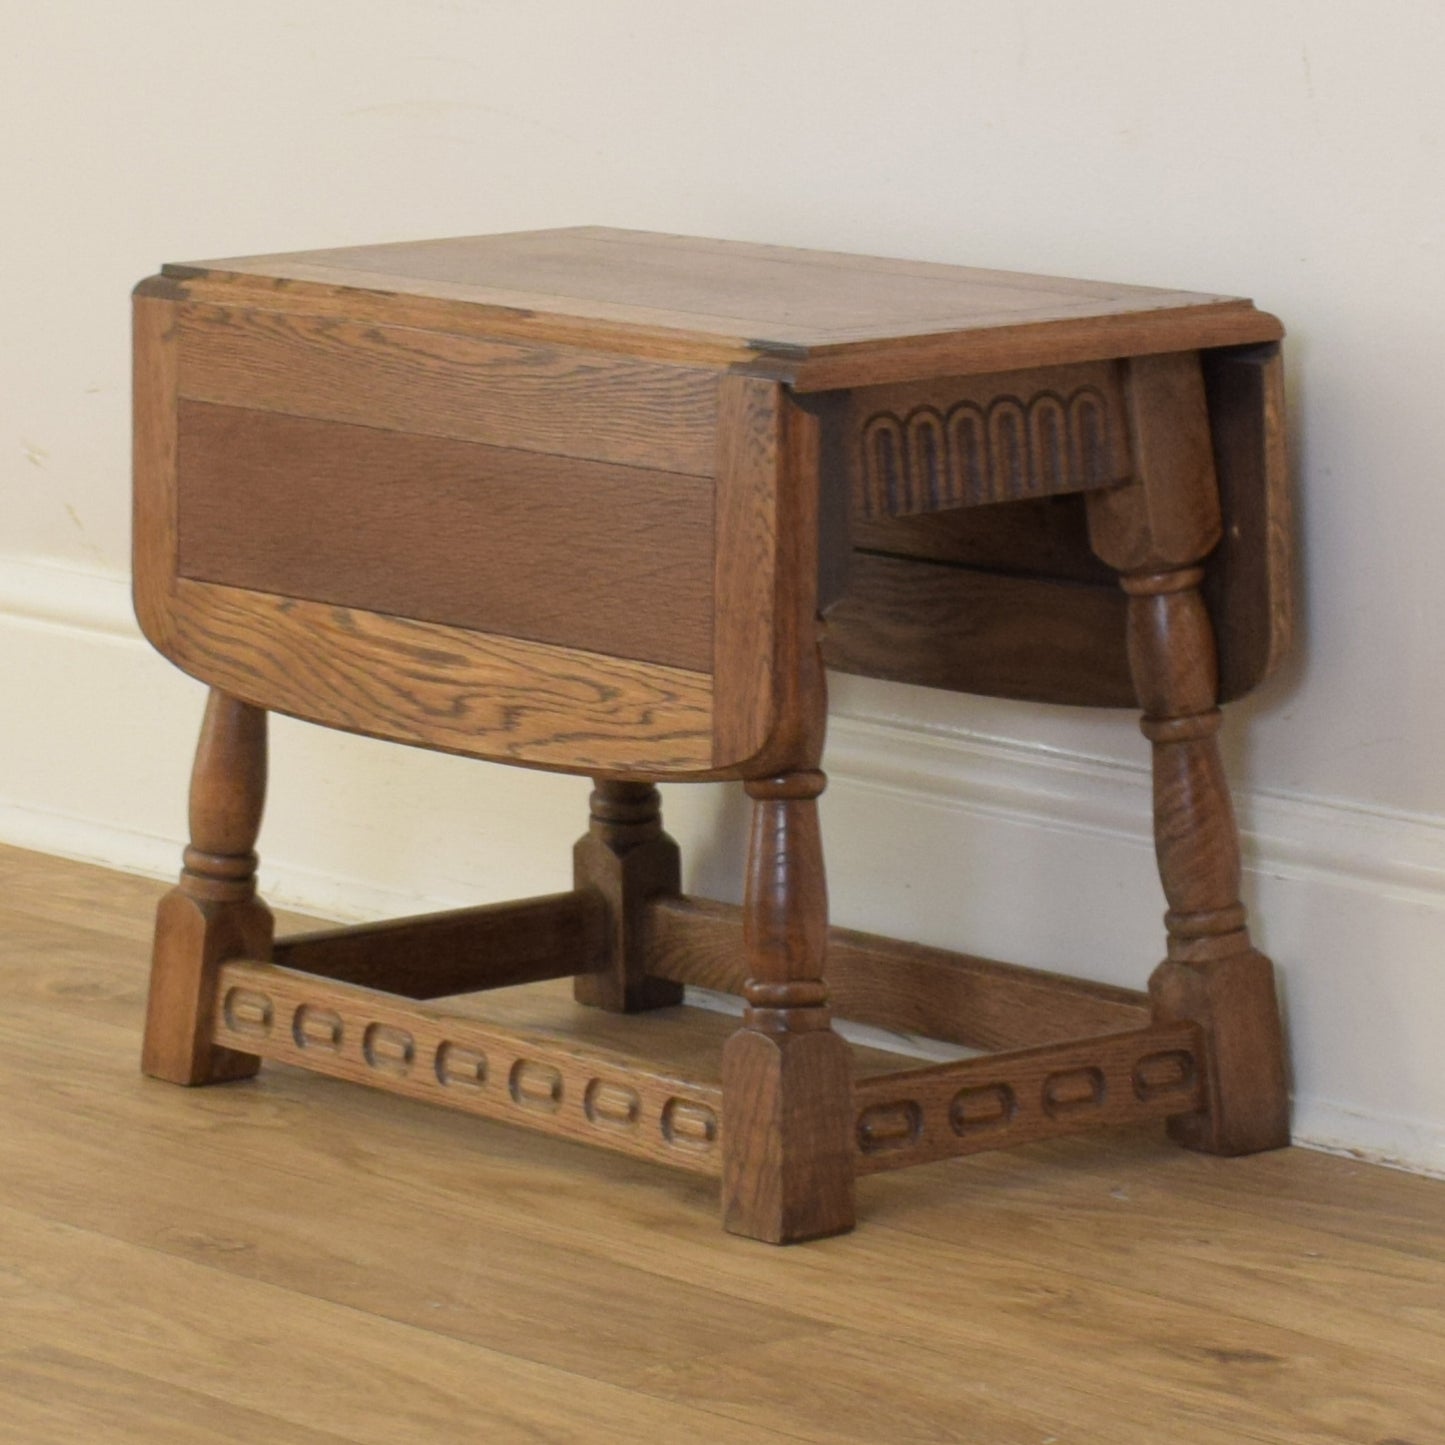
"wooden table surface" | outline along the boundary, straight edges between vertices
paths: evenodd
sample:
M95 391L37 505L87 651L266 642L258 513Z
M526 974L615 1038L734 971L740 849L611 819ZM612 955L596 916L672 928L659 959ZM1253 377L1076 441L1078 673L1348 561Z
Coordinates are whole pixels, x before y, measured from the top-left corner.
M279 1067L248 1083L185 1093L141 1077L135 1066L152 910L164 884L0 848L0 1089L0 1439L31 1445L191 1445L195 1442L513 1442L889 1445L953 1441L992 1445L1436 1445L1445 1408L1445 1184L1298 1149L1227 1161L1176 1150L1151 1129L1054 1142L862 1180L858 1233L800 1250L773 1252L717 1232L706 1181Z
M1283 334L1278 322L1245 300L1201 293L739 242L586 226L572 228L285 253L168 265L162 274L182 281L255 279L259 286L318 291L371 291L385 297L394 316L399 298L414 298L429 319L504 329L540 340L629 337L635 350L666 339L701 363L733 354L778 360L797 391L890 380L913 374L959 374L1272 340Z

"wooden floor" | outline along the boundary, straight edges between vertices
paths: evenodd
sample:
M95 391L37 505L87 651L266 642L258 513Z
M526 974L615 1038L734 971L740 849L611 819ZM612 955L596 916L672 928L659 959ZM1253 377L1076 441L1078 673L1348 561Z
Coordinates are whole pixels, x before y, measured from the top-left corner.
M0 1441L17 1445L307 1442L686 1442L968 1442L972 1445L1234 1445L1235 1441L1434 1445L1445 1440L1445 1185L1300 1150L1232 1162L1177 1152L1154 1131L1096 1136L864 1179L857 1234L783 1252L721 1234L711 1187L686 1176L279 1068L243 1084L189 1092L142 1079L136 1070L149 921L159 884L0 848Z

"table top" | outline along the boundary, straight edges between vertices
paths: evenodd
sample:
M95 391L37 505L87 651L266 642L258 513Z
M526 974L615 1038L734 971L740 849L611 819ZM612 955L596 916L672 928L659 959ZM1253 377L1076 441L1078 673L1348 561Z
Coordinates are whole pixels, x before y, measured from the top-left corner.
M833 602L831 666L950 689L1113 705L1129 695L1121 595L1092 558L1082 505L1043 513L981 504L1116 487L1151 469L1167 523L1207 550L1212 519L1172 501L1217 469L1226 540L1212 564L1225 600L1219 647L1225 693L1245 692L1269 670L1287 632L1288 533L1277 350L1278 322L1228 298L636 233L584 229L173 266L136 288L136 599L147 637L183 669L237 698L337 727L503 761L622 776L768 775L799 757L816 613ZM1005 531L959 528L965 502L983 515L1017 512ZM788 388L841 392L819 405L793 400Z
M429 303L441 325L464 310L505 330L548 339L617 346L620 341L666 341L680 360L768 359L802 390L936 371L979 371L1275 340L1283 333L1278 322L1241 298L600 227L582 227L225 259L165 267L168 278L283 288L294 301L297 291L375 293Z

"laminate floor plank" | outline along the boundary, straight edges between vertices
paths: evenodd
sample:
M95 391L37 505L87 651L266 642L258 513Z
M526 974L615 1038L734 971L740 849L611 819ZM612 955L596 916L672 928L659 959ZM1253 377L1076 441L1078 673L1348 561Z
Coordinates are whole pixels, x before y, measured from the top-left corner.
M223 1270L316 1294L356 1309L641 1389L652 1398L685 1400L694 1390L689 1372L700 1365L741 1392L739 1398L710 1399L708 1409L762 1429L749 1397L764 1398L779 1382L747 1388L750 1370L724 1363L756 1350L832 1359L828 1388L807 1392L789 1425L802 1439L871 1441L906 1425L886 1381L896 1368L866 1331L841 1328L830 1308L826 1325L755 1296L745 1277L755 1246L717 1235L711 1187L699 1197L654 1202L657 1217L604 1222L639 1245L670 1216L686 1219L691 1246L705 1253L719 1246L744 1268L723 1274L723 1291L686 1283L683 1272L659 1273L644 1260L619 1265L593 1246L584 1188L554 1210L559 1185L575 1185L597 1156L570 1145L527 1169L539 1197L524 1210L489 1156L477 1153L468 1180L472 1196L432 1210L419 1230L434 1180L359 1167L372 1140L374 1117L329 1127L346 1152L299 1148L281 1180L265 1161L276 1152L267 1135L326 1119L314 1096L315 1079L291 1073L267 1083L300 1090L297 1099L256 1098L262 1088L245 1085L183 1093L123 1074L106 1060L108 1027L91 1025L78 1069L41 1098L21 1099L10 1123L0 1203L17 1197L52 1218ZM941 1362L923 1381L909 1417L954 1421L974 1438L1033 1442L1064 1426L1079 1403L1071 1393L1035 1428L1036 1407L997 1404ZM54 1169L53 1135L77 1115L98 1126L96 1142L77 1140L63 1172ZM24 1008L0 1026L0 1051L7 1061L27 1051ZM103 1141L125 1121L141 1147L117 1160ZM678 1181L695 1196L692 1180L642 1165L633 1186ZM220 1172L210 1167L219 1146L239 1167ZM921 1428L891 1438L949 1438ZM458 1154L455 1138L438 1150L449 1164ZM397 1121L403 1129L417 1110L404 1107ZM469 1122L428 1110L449 1126ZM528 1227L526 1233L506 1229L509 1217ZM387 1132L372 1147L400 1144ZM610 1185L626 1199L627 1180ZM75 1173L93 1182L75 1190ZM10 1081L0 1064L0 1090Z
M1142 1290L1185 1303L1206 1305L1220 1314L1314 1334L1343 1345L1355 1344L1367 1322L1393 1356L1429 1369L1439 1367L1445 1346L1445 1257L1399 1248L1393 1234L1384 1240L1335 1232L1311 1215L1282 1206L1266 1220L1255 1209L1237 1207L1235 1195L1198 1187L1219 1165L1184 1154L1163 1159L1136 1134L1121 1130L1110 1139L1114 1167L1107 1178L1085 1162L1086 1174L1034 1159L1028 1178L984 1177L965 1194L950 1186L956 1175L929 1181L919 1169L887 1200L887 1227L925 1242L967 1238L975 1248L1025 1264L1046 1254L1063 1274ZM1230 1161L1236 1172L1247 1176L1256 1160ZM1445 1192L1436 1181L1408 1180L1428 1184L1445 1208ZM1258 1181L1252 1181L1251 1201L1264 1195Z
M655 1166L276 1066L238 1085L184 1091L140 1077L137 1062L151 913L165 885L0 847L0 1441L240 1440L702 1442L803 1440L855 1445L964 1441L981 1445L1229 1445L1436 1445L1445 1408L1445 1185L1296 1149L1234 1162L1178 1152L1151 1128L1074 1138L864 1179L857 1234L779 1251L720 1233L714 1184ZM575 1010L562 984L488 995L480 1012L546 1030L578 1026L609 1048L624 1041L702 1066L733 1021L687 1009L635 1020Z
M632 1444L638 1439L710 1438L754 1442L778 1441L775 1431L728 1426L703 1410L676 1406L380 1318L164 1253L0 1207L0 1233L12 1251L3 1330L43 1349L64 1351L83 1338L92 1357L175 1388L201 1388L227 1406L274 1415L287 1424L367 1445L472 1439L484 1422L488 1440Z
M75 1350L34 1347L0 1352L0 1399L5 1404L0 1439L40 1441L55 1445L194 1445L201 1440L228 1445L253 1445L259 1440L271 1445L319 1445L345 1441L342 1435L290 1426L271 1415L228 1404L198 1390L168 1384L123 1368L100 1363Z
M1039 1266L995 1260L976 1238L924 1248L891 1230L873 1229L824 1251L766 1251L714 1236L709 1198L664 1202L651 1227L670 1236L669 1247L637 1256L638 1232L625 1216L638 1187L677 1177L640 1165L605 1193L618 1216L593 1229L580 1197L555 1211L556 1185L590 1171L592 1152L547 1141L546 1160L519 1131L483 1126L487 1137L520 1137L546 1187L523 1220L508 1187L495 1188L493 1151L464 1154L456 1138L435 1140L425 1155L426 1177L410 1180L384 1163L406 1149L408 1126L425 1114L448 1133L470 1121L386 1098L395 1111L363 1107L372 1096L338 1085L317 1099L318 1079L274 1069L264 1082L187 1093L139 1079L116 1055L113 1025L75 1028L68 1075L35 1098L19 1096L10 1124L4 1185L53 1214L246 1273L305 1285L358 1308L453 1332L667 1396L690 1398L706 1379L711 1407L745 1418L779 1381L756 1364L760 1355L777 1366L802 1338L829 1387L809 1394L804 1439L868 1439L881 1407L902 1428L896 1385L901 1345L933 1361L932 1390L910 1388L904 1399L956 1419L969 1400L945 1397L948 1389L990 1389L990 1379L1064 1421L1108 1410L1116 1421L1137 1410L1143 1439L1153 1417L1215 1413L1214 1395L1267 1372L1277 1393L1287 1381L1304 1406L1298 1440L1350 1438L1305 1427L1321 1409L1353 1409L1351 1392L1367 1377L1392 1397L1411 1394L1410 1372L1339 1357L1318 1362L1306 1342L1189 1308L1157 1309L1149 1297L1058 1279L1041 1284ZM92 1158L72 1156L59 1178L47 1173L53 1138L76 1115L99 1127ZM639 1319L612 1303L628 1286L607 1251L619 1252L662 1316ZM6 1060L23 1056L39 1037L22 1005L0 1030ZM849 1320L888 1320L889 1351L850 1337ZM1229 1409L1229 1434L1217 1437L1196 1422L1193 1439L1257 1438L1249 1412ZM590 1355L557 1326L579 1316L601 1320ZM791 1299L800 1311L767 1328L769 1313L753 1302L762 1283L769 1299ZM267 1169L275 1132L295 1133L298 1147L284 1170ZM685 1300L656 1270L708 1280ZM145 1143L118 1161L106 1141L125 1129ZM1142 1366L1148 1386L1113 1399L1117 1379ZM525 1301L523 1311L472 1310L475 1299ZM167 1232L152 1233L157 1198L169 1201ZM713 1334L685 1328L700 1312L714 1316ZM238 1166L215 1176L209 1169L218 1149ZM428 1200L440 1202L420 1236L414 1226ZM66 1178L77 1169L91 1183L77 1195ZM1050 1364L1055 1347L1072 1362L1062 1375ZM1092 1341L1092 1323L1113 1321ZM633 1351L611 1344L641 1338ZM531 1237L504 1231L510 1220Z

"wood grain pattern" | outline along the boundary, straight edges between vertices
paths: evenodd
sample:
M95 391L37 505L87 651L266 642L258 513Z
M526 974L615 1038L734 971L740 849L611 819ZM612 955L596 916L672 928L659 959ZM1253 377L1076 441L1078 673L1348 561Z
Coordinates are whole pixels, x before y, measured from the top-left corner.
M1079 494L1030 499L1005 506L967 508L903 517L863 517L855 511L851 519L851 545L862 551L948 563L1017 576L1041 576L1057 581L1089 582L1114 589L1118 574L1095 556L1089 544L1084 497Z
M1124 603L1116 589L1038 577L1016 576L856 550L851 558L848 591L829 613L823 648L827 666L843 672L956 691L1075 705L1125 707L1134 700L1124 646Z
M1087 490L1127 480L1131 462L1118 367L1110 363L852 389L841 415L842 446L855 513L864 518L900 516Z
M603 920L596 898L573 891L524 900L322 930L276 939L271 961L288 969L419 1000L425 1000L573 975L601 966Z
M177 579L173 370L167 303L142 295L137 300L137 410L148 425L137 451L137 514L145 523L135 534L136 609L142 628L157 649L189 673L252 703L352 730L471 755L594 771L707 772L712 765L712 688L707 675L505 638L488 638L460 629Z
M221 968L214 1036L217 1043L336 1077L707 1175L719 1172L721 1095L716 1087L678 1079L645 1068L625 1057L406 1005L369 990L293 973L268 964L238 961Z
M639 1012L682 1003L682 986L648 973L643 945L644 912L654 896L676 894L680 887L680 854L676 842L663 831L660 796L655 786L631 781L598 779L591 794L589 827L573 849L574 886L592 900L602 916L596 969L575 979L575 996L580 1003L624 1013Z
M140 334L159 359L141 369L146 535L138 544L140 610L165 653L224 691L232 708L272 707L383 737L595 776L594 818L575 875L605 925L578 996L620 1010L674 1000L678 983L649 970L649 899L678 885L649 778L743 774L754 811L742 929L744 1021L722 1051L722 1089L688 1084L574 1046L410 1009L387 996L253 962L227 962L216 1036L348 1078L440 1098L465 1089L569 1138L611 1128L642 1158L695 1146L722 1179L725 1224L750 1237L787 1243L852 1227L854 1125L869 1157L899 1148L921 1159L1000 1121L1022 1138L1044 1127L1018 1101L1031 1090L1051 1129L1164 1113L1186 1143L1235 1153L1279 1141L1284 1079L1267 961L1250 950L1239 903L1237 842L1217 758L1213 643L1197 566L1222 535L1216 451L1263 509L1266 575L1277 458L1267 386L1206 387L1200 349L1276 338L1278 323L1228 299L598 232L469 240L185 269L146 288L142 301L230 307L244 322L198 311L197 349L217 348L217 389L243 374L259 405L183 400L179 451L168 439L170 396L187 388L187 338L176 378L173 330L151 318ZM1170 959L1153 976L1148 1037L1058 1040L1020 1060L931 1071L854 1117L852 1051L832 1030L824 972L829 926L817 810L825 703L817 638L842 576L839 418L852 406L857 511L901 513L1087 488L1090 546L1125 582L1131 675L1154 747L1160 868L1170 902ZM991 689L1049 698L1075 685L1093 701L1118 678L1119 601L1084 577L992 576L981 611L976 573L942 558L855 547L851 636L867 670L911 667L938 635L967 638L931 664L950 687L977 687L962 668L992 659ZM640 386L663 355L694 373L729 360L715 396L716 547L691 551L654 525L648 540L678 571L663 587L640 535L665 497L691 490L677 527L693 536L706 516L707 475L657 467L649 398L599 444L640 448L627 464L594 455L539 398L580 387L579 413L615 384L625 352ZM980 1030L1008 1031L1032 992L1047 1029L1082 1008L1137 1016L1138 1003L894 949L908 978L964 976L974 994L1003 1000ZM283 414L285 371L303 366L319 347L299 405L331 407L350 354L361 377L351 402L404 425L409 406L423 430ZM425 431L450 425L468 357L479 411L495 386L506 444ZM397 506L413 468L427 477L427 528L409 533ZM272 516L280 535L237 547L238 495ZM216 427L199 462L186 449L226 409L266 445ZM507 574L479 611L466 566ZM1255 411L1215 448L1210 412ZM433 532L454 540L458 556L428 569ZM556 349L577 345L602 360L584 375ZM226 852L214 885L235 890L244 871ZM496 1050L505 1054L506 1095L485 1090ZM380 969L380 949L361 937L352 964ZM868 389L866 397L802 399L822 387ZM601 560L578 562L574 534L593 538ZM572 587L568 566L590 574L596 594ZM782 316L780 331L735 325ZM677 454L700 466L696 435Z
M1445 1323L1445 1185L1302 1148L1228 1161L1171 1149L1146 1125L868 1176L858 1190L864 1226L844 1243L780 1259L716 1235L712 1181L366 1090L331 1087L294 1069L268 1069L260 1083L193 1094L149 1084L134 1070L149 922L164 885L65 860L1 848L0 1089L6 1099L0 1191L0 1263L7 1278L0 1414L17 1440L135 1445L470 1438L482 1413L494 1438L602 1445L693 1439L724 1445L776 1445L785 1439L864 1445L905 1438L1038 1445L1051 1434L1080 1445L1225 1445L1433 1439L1445 1397L1437 1361ZM662 1030L665 1018L622 1019L585 1010L597 1027ZM712 1050L719 1016L678 1010ZM530 989L574 1013L563 984Z
M179 407L178 570L183 577L705 672L712 668L712 482L683 475L184 400ZM485 411L486 393L478 392L473 404Z
M1127 369L1132 428L1139 475L1134 485L1088 498L1091 543L1100 556L1121 570L1129 599L1128 643L1131 671L1152 753L1156 855L1167 900L1168 956L1150 978L1150 993L1156 1020L1194 1020L1209 1033L1209 1059L1202 1110L1170 1119L1172 1136L1189 1147L1236 1154L1282 1147L1290 1139L1284 1044L1271 963L1251 945L1240 895L1241 869L1238 833L1218 745L1218 662L1214 631L1201 593L1202 561L1220 539L1220 507L1202 378L1192 357L1134 359Z
M538 347L358 319L192 302L178 307L179 393L183 398L643 468L710 476L715 464L717 373L707 368L669 366L566 347Z
M1156 855L1168 906L1168 956L1151 977L1150 991L1157 1019L1191 1019L1209 1029L1210 1051L1202 1111L1170 1120L1173 1137L1190 1146L1230 1155L1282 1147L1289 1142L1289 1107L1284 1046L1271 962L1252 947L1240 898L1241 866L1238 833L1216 737L1222 718L1215 704L1216 674L1212 632L1198 586L1203 574L1197 569L1133 576L1124 581L1130 596L1130 655L1143 715L1142 728L1152 745Z
M485 318L494 335L569 343L584 335L588 345L640 351L669 342L696 359L765 357L787 368L790 380L801 390L820 390L931 375L958 375L1278 339L1279 324L1238 300L1163 290L600 228L579 228L213 261L168 267L166 276L183 287L259 284L291 298L369 291L430 302L437 316L466 312Z
M1195 565L1211 552L1221 536L1222 523L1206 397L1198 353L1186 352L1164 356L1131 358L1124 366L1125 390L1132 444L1135 484L1090 494L1087 501L1092 546L1098 556L1122 573Z
M829 613L824 659L836 670L926 686L1090 706L1131 707L1135 701L1124 644L1124 600L1117 590L1117 572L1095 556L1089 544L1084 495L1059 495L1011 503L897 517L852 515L848 591Z
M809 773L819 768L826 725L826 678L821 664L820 641L825 630L820 603L820 589L837 561L819 554L825 542L839 543L842 539L830 536L826 516L839 511L842 492L834 478L835 495L824 505L824 490L829 484L822 475L825 457L821 412L787 395L783 398L781 468L776 482L778 526L778 600L774 617L773 672L776 724L768 749L752 761L755 774Z
M207 683L229 678L231 692L257 704L352 730L472 755L587 772L628 772L705 776L744 760L713 764L711 683L706 674L504 638L481 637L461 629L177 579L173 298L165 299L166 288L143 283L137 293L137 410L135 588L136 614L147 637L172 661Z
M354 275L390 277L404 288L449 295L481 305L523 305L560 311L574 305L573 315L647 322L660 313L669 319L732 335L734 323L745 322L747 335L758 335L760 326L797 345L843 332L888 337L912 323L944 331L961 319L980 325L1067 315L1086 306L1098 314L1231 302L1222 298L1122 285L733 241L594 227L577 227L250 257L169 269L180 275L194 269L306 280L323 271L334 284L355 284Z
M713 768L712 681L704 674L374 614L181 579L172 606L174 635L163 650L184 670L255 704L348 730L458 753L579 772L704 773Z
M772 373L785 369L785 363L761 355L753 345L699 332L614 324L550 314L542 318L508 309L463 304L420 287L387 290L383 284L349 286L321 280L299 285L293 280L248 273L208 272L203 266L170 264L138 285L135 294L179 304L242 309L329 320L337 319L439 332L491 342L513 342L530 349L555 347L594 355L623 357L675 366L721 371L763 363Z
M261 1438L278 1445L335 1445L340 1436L324 1436L280 1420L264 1410L224 1401L180 1382L158 1380L122 1366L96 1360L73 1340L60 1344L27 1345L0 1356L0 1389L6 1428L16 1441L45 1441L49 1445L75 1445L89 1439L105 1439L109 1445L188 1445L199 1438L214 1442L248 1441ZM56 1248L62 1241L38 1228L27 1242ZM19 1229L35 1228L33 1220L24 1218ZM93 1235L85 1243L94 1246L99 1238Z
M368 1273L404 1304L403 1319L389 1313L380 1293L360 1309L341 1302L352 1286L314 1294L309 1284L324 1259L340 1281L356 1270L335 1247L338 1220L383 1213L388 1235L398 1226L397 1181L379 1181L388 1203L357 1211L326 1189L327 1237L303 1242L302 1222L278 1210L283 1256L256 1275L223 1257L227 1244L261 1254L262 1232L250 1226L217 1235L215 1220L238 1223L235 1195L248 1196L241 1171L227 1176L233 1199L186 1178L182 1229L157 1212L152 1245L139 1239L140 1210L129 1202L121 1231L68 1227L13 1206L1 1215L23 1293L25 1346L1 1363L7 1426L14 1421L17 1440L73 1445L89 1440L161 1445L264 1440L282 1445L379 1445L389 1437L443 1440L465 1437L477 1408L486 1408L489 1439L518 1445L529 1437L578 1445L626 1445L642 1429L658 1440L706 1434L747 1445L774 1445L782 1436L737 1422L716 1433L717 1415L515 1354L486 1324L490 1345L442 1327L436 1312L508 1318L500 1309L476 1309L476 1298L493 1299L462 1247L450 1248L451 1285L442 1274L409 1275L395 1267L395 1249L369 1261ZM330 1167L314 1159L300 1163L288 1195L312 1205L318 1192L301 1179ZM685 1285L667 1285L657 1314L690 1298ZM506 1269L497 1271L494 1290L504 1298L513 1294ZM237 1318L266 1319L267 1330L238 1331ZM694 1345L721 1331L713 1327L684 1331ZM429 1281L432 1319L417 1288L418 1278ZM131 1178L110 1200L135 1199ZM546 1256L520 1245L530 1265ZM174 1179L176 1154L168 1152L167 1176ZM541 1295L551 1293L551 1281L536 1280ZM358 1192L372 1199L374 1188L358 1182ZM413 1213L412 1237L424 1236ZM461 1301L474 1288L469 1312Z
M1279 321L1246 305L1215 305L1102 316L1087 314L1080 317L973 328L953 333L903 337L869 344L843 343L809 348L807 356L785 367L790 384L801 393L947 376L979 375L1060 365L1073 365L1105 359L1170 354L1182 347L1215 348L1278 340L1283 333Z
M739 775L756 776L796 769L814 754L817 723L814 716L820 600L834 558L822 556L824 546L843 551L842 516L841 493L825 509L821 424L818 410L800 405L771 379L738 373L724 383L720 413L720 459L715 574L715 763L720 769L747 760Z
M854 1225L854 1175L848 1142L852 1073L847 1044L832 1031L823 976L828 930L827 893L817 803L826 781L818 767L824 742L826 698L822 664L814 647L805 655L796 685L801 695L804 727L797 770L744 783L753 804L741 934L748 975L741 988L746 1005L742 1027L726 1042L722 1062L726 1130L723 1155L723 1224L729 1231L779 1245L846 1232Z
M638 312L627 322L570 314L567 287L550 293L557 309L524 317L461 295L450 280L374 290L364 257L343 257L328 281L301 282L258 265L224 273L184 267L141 287L137 308L151 307L157 321L173 303L183 315L182 390L192 384L209 397L240 394L267 408L288 402L322 411L351 407L369 421L466 430L473 416L482 435L513 444L577 452L617 445L630 459L707 471L751 455L746 427L726 426L704 459L702 437L717 414L717 395L736 418L748 411L737 402L750 386L764 410L782 406L776 387L790 376L797 387L819 385L848 351L855 373L827 383L885 390L897 382L899 357L911 357L903 371L931 394L935 376L952 374L949 387L972 387L967 375L978 370L1010 372L1047 360L1108 377L1115 373L1113 341L1150 352L1188 328L1194 344L1212 345L1241 325L1253 342L1277 333L1277 324L1242 303L1176 295L1171 298L1110 286L760 248L586 231L545 237L501 238L501 249L472 240L421 247L440 267L512 265L514 250L560 275L591 267L586 285L617 286L613 305ZM774 462L781 468L783 506L802 506L796 518L767 517L768 497L745 485L746 467L738 467L739 485L731 492L724 476L717 505L721 541L713 576L724 590L711 660L744 681L719 687L712 775L786 767L791 744L781 724L796 700L762 693L788 684L787 649L810 644L819 559L804 556L819 528L815 480L827 445L816 437L816 420L785 406L771 424ZM799 298L812 305L872 308L867 356L837 339L790 343L764 357L755 334L730 339L714 330L697 365L684 365L689 337L707 339L701 331L656 329L632 288L649 284L658 298L678 284L750 297L773 314ZM147 443L137 504L148 520L137 528L137 603L149 635L162 640L177 627L168 602L175 545L165 546L166 422L137 429L138 440L158 435L161 449ZM540 635L583 642L583 650L666 658L686 671L707 670L700 629L690 624L682 651L630 634L677 627L682 620L673 610L612 606L603 587L596 607L576 605L589 631L580 638L547 613ZM899 658L912 652L931 679L947 685L985 686L988 669L967 658L928 661L921 630L904 610L859 636L855 659L838 663L867 672L879 656L894 669L883 676L917 676L918 666L901 667ZM1058 648L1077 681L1106 679L1087 696L1071 687L1067 699L1118 705L1121 668L1113 621L1102 616L1118 603L1094 598L1105 667L1079 666L1076 648ZM612 770L706 777L707 767L681 762L667 747L589 753L587 761ZM954 304L967 294L974 320L967 331L923 335L909 330L910 306ZM425 611L428 621L449 611L460 590L412 570L436 595L416 606L404 595L367 611ZM657 452L657 415L669 410L678 416L686 458ZM712 387L721 344L733 360L756 358L755 375L725 378L720 394ZM792 577L809 579L786 599L756 578L759 556L776 558L775 586L788 589ZM1034 668L1004 681L1013 696L1048 696ZM1014 622L1013 638L1048 630L1061 609L1045 602L1034 624ZM537 398L565 393L590 420L584 428ZM513 744L503 756L548 767L558 754L545 744L535 756ZM462 396L471 382L496 394L496 406L466 407ZM700 572L677 561L670 582L700 592ZM156 398L177 385L172 357L157 362L169 379L157 372ZM538 585L532 595L544 608L569 591ZM677 678L663 675L642 692L673 694ZM1223 674L1228 697L1237 673L1226 650ZM525 618L505 623L530 637L540 631ZM615 437L593 412L617 413ZM353 572L386 577L364 557ZM778 649L769 674L759 656L770 645ZM1107 334L1111 345L1083 356L1078 345L1099 347ZM812 323L825 329L838 321L816 313ZM654 556L677 559L676 549L663 547ZM845 613L842 640L855 631ZM266 546L262 559L275 559L279 550ZM1225 627L1226 640L1248 634ZM493 757L482 745L464 750ZM961 345L971 360L953 360ZM355 366L356 387L343 384ZM478 568L471 585L491 574ZM647 709L648 695L629 700ZM507 588L508 604L523 605Z
M1208 559L1203 590L1214 624L1219 655L1221 701L1229 701L1253 690L1277 668L1292 645L1296 602L1292 498L1285 442L1283 365L1278 345L1202 353L1201 357L1223 521L1221 542Z
M718 502L715 519L714 596L715 761L734 760L759 754L773 733L780 701L775 679L778 649L787 647L788 637L776 631L788 604L779 589L799 586L799 579L787 573L781 554L784 498L779 487L783 471L783 402L780 387L769 379L736 374L721 383L718 422Z
M1115 587L1078 577L1093 570L1074 557L1050 550L1044 538L1033 566L1065 575L1031 575L971 566L927 565L927 560L858 548L850 561L848 591L829 613L823 648L826 664L836 671L955 691L1069 705L1130 708L1135 699L1125 648L1125 601ZM1266 578L1252 572L1249 583L1236 588L1233 579L1215 581L1215 568L1238 565L1220 560L1221 546L1207 565L1203 592L1219 633L1220 702L1231 702L1254 690L1289 650L1294 605L1283 596L1293 568L1283 564ZM964 528L921 540L884 535L881 526L872 537L888 546L916 546L920 552L982 551L988 542L969 543ZM1264 621L1249 603L1267 592L1274 622ZM992 515L983 511L886 520L901 522ZM1022 564L1026 547L1013 553L1004 537L1002 555Z
M192 774L189 805L190 838L179 883L161 901L157 913L141 1065L145 1074L177 1084L197 1085L254 1075L260 1061L247 1050L213 1046L209 1025L216 1006L218 968L226 959L244 954L268 958L274 929L271 912L256 895L254 850L264 805L267 769L265 713L213 690L208 699Z
M1142 992L831 926L826 943L826 977L830 1007L838 1017L993 1051L1139 1028L1149 1021L1148 997ZM650 973L713 990L741 996L748 971L741 939L742 911L737 905L686 896L655 899L647 909L647 967Z
M177 466L175 308L168 302L143 294L143 282L132 301L132 404L133 408L132 449L133 485L132 510L133 595L137 617L147 636L162 652L170 635L169 596L174 577L175 502Z
M1202 1035L1191 1023L1158 1024L1130 1032L1076 1040L871 1077L855 1086L857 1168L860 1173L891 1169L1103 1127L1190 1112L1202 1102L1205 1067Z
M1134 701L1123 644L1122 599L1109 596L1116 573L1089 548L1083 496L1056 497L908 516L869 516L855 500L851 595L830 615L829 664L843 670L933 686L1084 705L1126 707ZM1200 363L1220 508L1219 542L1206 556L1204 594L1218 638L1220 701L1232 701L1259 686L1289 650L1293 627L1294 593L1288 469L1284 452L1282 380L1277 346L1201 352ZM1199 391L1187 376L1191 464L1203 474L1206 449ZM894 396L901 410L923 407L940 384L870 389L868 394ZM974 569L954 577L872 562L874 553ZM1215 524L1204 517L1200 536L1184 535L1184 550L1206 542ZM1102 585L1106 589L1089 598L1062 582ZM1158 456L1154 468L1178 476L1178 459ZM941 631L924 620L941 611L949 614ZM1103 525L1104 508L1121 504L1099 499L1095 527ZM975 387L986 394L991 379L978 378Z

